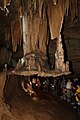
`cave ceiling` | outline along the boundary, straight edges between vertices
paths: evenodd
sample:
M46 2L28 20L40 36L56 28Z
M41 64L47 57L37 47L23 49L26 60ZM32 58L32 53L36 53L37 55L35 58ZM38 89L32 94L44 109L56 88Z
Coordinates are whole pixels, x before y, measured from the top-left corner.
M0 29L1 32L0 37L3 33L3 31L6 35L5 34L6 40L6 44L8 39L8 46L7 44L8 48L10 44L9 40L10 41L12 37L12 42L13 50L16 51L17 44L20 44L22 39L21 38L21 31L22 33L21 26L21 19L22 17L25 13L26 11L27 16L32 17L33 22L34 20L34 17L36 17L36 19L42 19L42 18L46 20L48 16L48 20L51 36L52 39L56 38L58 35L61 22L62 16L70 14L71 19L74 23L74 21L79 15L79 0L4 0L0 0ZM58 3L55 6L55 1ZM14 31L14 27L15 25L15 29ZM34 21L33 23L34 26ZM38 23L38 20L37 21ZM57 29L54 29L55 28ZM16 36L18 37L15 37Z
M27 47L26 48L27 53L33 52L33 51L38 49L46 54L46 48L45 44L47 44L47 41L46 43L47 38L50 40L54 40L58 37L60 32L61 32L61 23L64 21L65 17L69 20L69 22L74 24L76 20L78 22L79 22L80 16L80 10L79 6L80 4L80 0L0 0L0 52L2 56L3 54L2 61L0 58L0 63L1 65L5 63L5 58L9 63L12 54L13 52L17 52L18 48L22 46L23 42L25 42L23 34L24 30L23 32L24 27L22 21L24 16L28 17L27 18L26 22L28 23L25 25L27 30L25 31L26 33L27 38L29 42L28 41L28 46L30 45L30 47ZM8 55L5 55L5 50L7 51ZM25 50L24 53L25 54L26 54ZM23 46L24 47L25 49L25 46ZM43 44L43 48L42 46ZM19 56L18 57L19 59Z

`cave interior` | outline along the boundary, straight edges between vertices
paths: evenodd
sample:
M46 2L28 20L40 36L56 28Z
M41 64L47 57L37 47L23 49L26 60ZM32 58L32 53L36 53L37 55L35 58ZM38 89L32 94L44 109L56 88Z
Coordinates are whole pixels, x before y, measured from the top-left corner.
M80 0L0 0L0 100L4 97L8 102L9 103L16 94L19 94L21 88L20 84L20 80L23 79L32 79L32 77L38 78L36 77L38 77L43 80L46 77L52 80L56 77L60 76L69 75L74 77L78 76L79 78L80 70Z
M43 1L37 0L23 0L25 1L19 0L1 0L0 3L0 71L4 71L4 69L13 70L14 75L15 74L28 76L26 75L33 75L37 74L39 76L52 76L54 77L60 75L72 73L75 74L79 74L80 70L80 50L80 43L79 45L80 32L79 27L80 29L80 10L79 6L80 4L80 0L50 0L41 0Z

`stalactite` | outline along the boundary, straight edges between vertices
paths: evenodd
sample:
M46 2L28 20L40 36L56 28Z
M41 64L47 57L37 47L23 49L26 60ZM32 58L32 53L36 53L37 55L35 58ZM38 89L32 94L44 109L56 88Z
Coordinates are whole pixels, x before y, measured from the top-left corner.
M23 28L23 47L24 55L28 54L29 53L30 53L32 48L31 47L31 41L30 43L31 39L32 25L32 11L29 11L29 13L26 13L25 11L22 21L23 26L22 24Z
M55 55L55 69L57 70L61 70L59 71L65 72L65 68L64 59L64 52L62 44L62 40L61 35L60 33L58 40L57 38L57 49Z
M27 0L29 1L25 0L25 3L23 7L25 8L23 8L25 12L27 12L28 15L30 12L31 7L32 3L31 5L31 0Z
M14 39L14 23L16 21L11 22L11 31L12 43L13 51L16 51L16 47L15 43L16 41Z
M0 0L0 10L2 10L3 12L4 5L3 1Z
M28 52L28 46L26 45L28 45L27 41L28 43L27 39L28 29L27 31L28 27L27 14L25 13L22 19L22 23L23 31L23 47L24 57Z
M30 12L29 10L27 14L28 18L27 16L28 20L27 18L28 22L27 29L28 29L27 38L27 42L28 46L30 46L27 52L31 52L35 50L37 46L38 45L36 45L38 40L38 36L39 26L38 28L39 24L38 13L36 13L36 9L34 10L33 11L33 6L29 5L30 6L31 6ZM32 1L35 2L37 1ZM33 5L34 5L34 4L33 3Z
M10 5L11 0L4 0L4 7L5 9L7 5Z
M64 0L66 1L62 0L59 0L59 2L60 2L63 13L63 15L67 15L68 16L70 4L70 0Z
M10 5L11 1L12 0L6 0L6 4L9 5Z
M19 38L17 43L20 47L22 43L22 20L23 19L19 18L19 30L20 38Z
M34 10L36 10L36 6L37 8L36 3L38 1L35 0L33 0L34 8Z
M27 18L28 22L28 26L26 27L28 27L27 38L28 49L27 53L30 53L32 50L31 42L31 38L32 26L32 11L30 9L30 16L29 14Z
M47 21L40 20L42 21L40 21L39 34L39 49L42 53L46 54L46 48L47 34Z
M41 18L42 10L43 0L39 0L39 18Z
M39 48L42 53L46 54L46 50L47 36L47 17L46 13L47 7L46 9L46 4L44 4L43 7L43 11L41 16L43 17L40 19L39 32Z
M9 5L10 5L11 1L12 0L6 0L6 4Z
M43 52L46 53L46 41L47 37L46 39L47 35L47 23L46 8L46 4L42 4L41 11L41 19L38 14L37 12L36 14L34 10L33 12L33 8L32 6L28 14L28 20L27 18L28 22L28 27L27 25L28 30L27 35L27 44L29 45L27 45L29 49L30 50L25 49L27 50L26 53L34 51L38 49ZM38 47L38 39L39 41L39 48ZM37 1L32 1L35 2Z
M68 16L69 10L70 1L68 0L66 0L64 6L64 11L66 11L66 15Z
M21 40L22 35L21 32L22 34L21 29L21 25L20 20L15 20L11 22L11 31L12 41L13 51L16 51L17 49L17 47L18 43L22 43L20 42Z
M64 14L63 13L62 7L60 1L57 2L59 3L55 6L53 6L52 1L53 0L50 0L49 4L48 5L48 12L49 24L51 36L51 39L55 39L57 36L58 38L60 26L61 24L62 18ZM55 28L56 28L56 29L55 30Z
M22 18L24 14L24 4L25 4L23 0L19 0L19 10L20 18Z
M4 0L4 7L5 9L7 5L6 0Z
M62 72L69 72L69 64L68 60L65 64L64 61L64 51L62 41L61 31L63 23L63 20L64 16L63 16L60 27L59 32L59 36L57 38L57 48L55 54L55 70L60 70Z
M6 28L5 31L5 40L7 48L11 47L10 46L11 41L10 43L11 40L11 35L10 26Z
M10 62L11 57L12 53L10 52L4 47L5 48L1 48L0 51L0 56L1 54L0 61L0 65L4 65L5 63L9 64Z
M24 17L23 16L23 11L21 5L19 11L20 15L20 18Z
M0 8L3 12L4 8L6 8L8 4L9 6L11 2L11 0L0 0Z
M70 0L70 11L72 23L74 20L78 15L78 0Z
M38 44L38 40L39 28L39 21L38 14L34 14L32 21L32 25L31 38L31 43L32 51L36 51L34 50L38 49L37 44Z

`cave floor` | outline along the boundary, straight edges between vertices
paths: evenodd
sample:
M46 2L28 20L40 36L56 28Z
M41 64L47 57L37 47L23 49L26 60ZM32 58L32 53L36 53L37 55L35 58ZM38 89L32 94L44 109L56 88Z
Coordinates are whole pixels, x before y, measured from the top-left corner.
M59 98L54 95L50 94L46 92L40 91L36 91L37 95L37 97L31 97L21 89L19 89L15 96L11 99L10 98L9 105L4 103L0 97L0 120L80 120L80 118L79 114L78 114L71 108L69 104L66 103L61 101ZM0 74L0 82L2 79L2 83L1 81L0 84L1 82L2 84L4 77L5 79L4 74ZM0 90L1 92L2 85L1 83L0 87L1 86Z
M53 95L48 94L50 93L42 92L38 92L38 96L37 98L35 97L34 99L30 97L30 96L23 92L20 92L20 94L15 96L10 103L11 107L11 113L15 116L17 120L76 120L80 119L78 115L76 115L76 114L69 105L66 104L68 103L64 103L59 99Z

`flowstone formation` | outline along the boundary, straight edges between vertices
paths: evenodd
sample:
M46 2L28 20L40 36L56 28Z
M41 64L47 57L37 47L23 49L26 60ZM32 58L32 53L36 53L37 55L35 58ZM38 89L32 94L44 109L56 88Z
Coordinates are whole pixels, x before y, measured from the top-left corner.
M55 70L60 70L62 72L66 72L64 71L69 72L69 64L68 60L65 64L64 61L64 52L62 42L61 34L60 34L58 39L57 42L57 49L55 55Z

